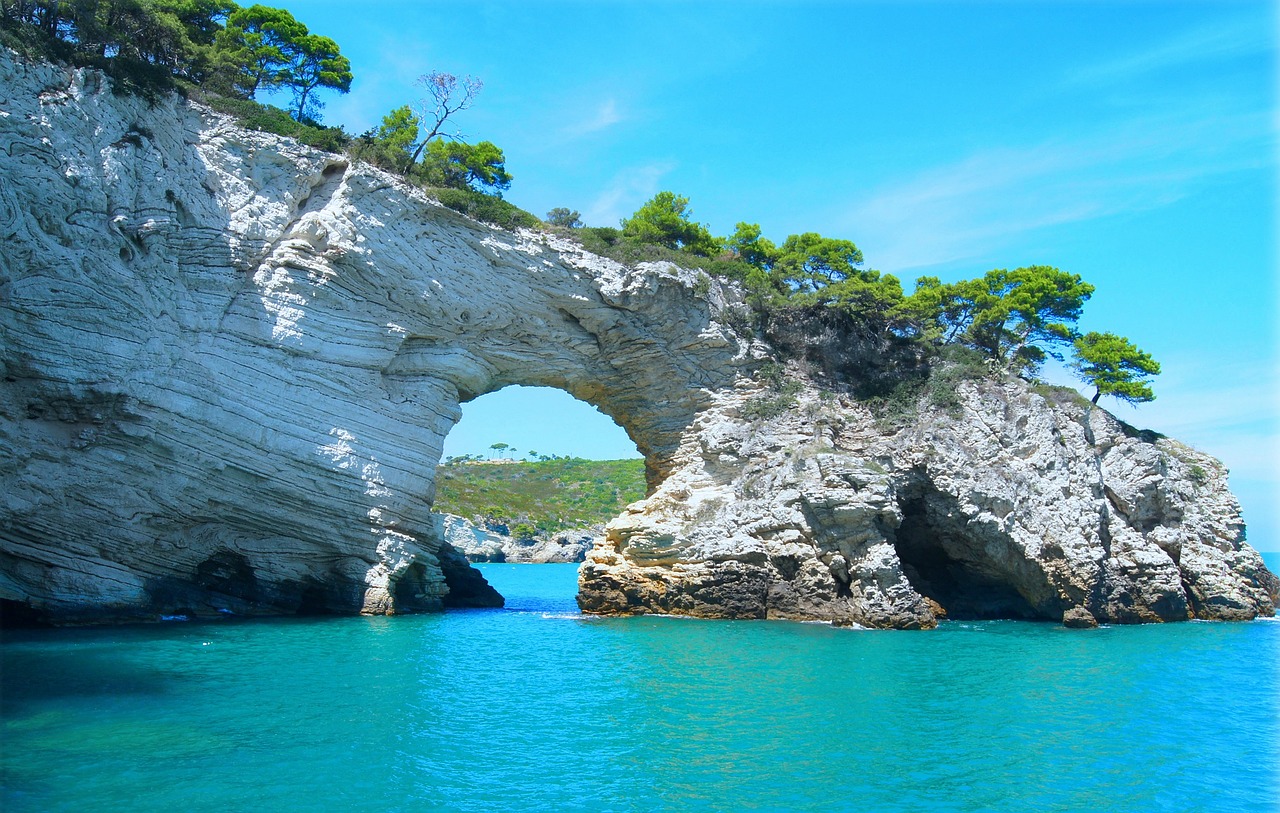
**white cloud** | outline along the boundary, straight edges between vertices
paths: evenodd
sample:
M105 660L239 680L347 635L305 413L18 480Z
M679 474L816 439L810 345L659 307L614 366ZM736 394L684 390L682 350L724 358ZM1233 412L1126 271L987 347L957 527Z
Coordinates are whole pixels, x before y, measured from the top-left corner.
M1172 109L1166 96L1150 97L1147 115L1120 121L1082 121L1042 143L1004 145L980 150L949 164L936 166L913 177L893 179L849 210L841 226L860 235L859 244L880 269L896 271L954 262L991 254L1020 234L1051 226L1160 207L1186 197L1202 180L1216 174L1275 165L1275 111L1258 109L1258 99L1233 96L1230 90L1216 88L1195 93L1181 88ZM1054 92L1072 94L1140 79L1164 70L1248 56L1274 49L1273 33L1251 16L1186 31L1161 43L1074 70Z
M579 116L577 120L565 127L563 132L569 138L576 138L591 134L608 128L624 120L623 116L619 111L617 101L611 98L597 105L594 110Z
M1186 31L1170 40L1147 49L1077 69L1068 75L1066 84L1108 84L1171 68L1265 52L1274 47L1273 32L1258 24L1256 18L1240 18Z
M1262 166L1271 160L1266 146L1274 139L1268 113L1222 111L1220 103L1209 103L1192 115L1165 115L1084 130L1073 138L1060 138L1030 146L1005 146L981 150L951 164L935 167L908 179L894 179L847 211L842 227L861 236L859 243L877 267L890 272L918 268L990 254L1017 235L1049 226L1160 207L1189 194L1201 180L1214 175Z
M632 213L647 199L658 191L661 178L676 168L673 162L656 162L641 166L625 169L614 175L608 186L596 197L583 213L583 220L590 225L614 226L623 217Z

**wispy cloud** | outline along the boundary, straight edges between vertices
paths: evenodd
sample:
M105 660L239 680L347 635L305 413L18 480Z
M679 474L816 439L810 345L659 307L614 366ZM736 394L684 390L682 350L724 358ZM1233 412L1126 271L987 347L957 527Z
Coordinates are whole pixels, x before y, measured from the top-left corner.
M1166 40L1068 73L1061 87L1046 90L1067 100L1130 80L1142 81L1111 118L1059 121L1052 137L986 148L906 178L894 178L850 209L841 225L860 236L859 244L880 269L900 271L988 256L1020 235L1046 227L1162 207L1187 196L1209 177L1276 164L1275 111L1263 108L1262 96L1220 86L1190 91L1174 77L1157 75L1182 66L1200 67L1274 49L1273 34L1252 15L1189 30Z
M625 169L615 174L606 188L596 197L583 213L583 220L592 225L614 225L625 215L637 209L642 202L657 192L661 178L676 168L674 162L655 162L641 166Z
M576 138L595 133L608 128L623 121L625 117L620 113L616 99L610 98L600 103L593 109L581 115L564 128L563 133L570 138Z
M955 162L930 169L908 179L895 179L848 210L842 226L860 236L859 242L877 267L896 272L987 255L1018 235L1041 228L1163 206L1182 198L1206 177L1267 165L1272 153L1264 147L1274 140L1269 113L1221 111L1213 105L1189 115L1163 115L1106 127L1085 128L1073 138L1060 138L1030 146L986 148Z
M1241 18L1186 31L1170 40L1140 51L1075 69L1066 76L1066 85L1111 83L1144 76L1164 70L1264 52L1275 47L1274 31L1258 25L1256 17Z

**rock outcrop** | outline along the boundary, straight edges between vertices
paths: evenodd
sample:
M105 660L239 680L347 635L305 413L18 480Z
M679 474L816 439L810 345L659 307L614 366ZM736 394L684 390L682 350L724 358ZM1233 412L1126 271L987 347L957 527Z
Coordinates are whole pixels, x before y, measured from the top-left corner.
M1248 545L1220 463L1170 441L1135 435L1101 410L1046 399L1018 381L964 384L955 413L927 408L900 429L884 430L859 402L807 387L782 416L749 420L760 387L750 375L770 349L740 332L740 296L700 274L666 265L620 266L551 234L500 231L458 215L383 173L270 135L240 130L225 118L172 97L154 102L114 94L99 73L24 63L0 52L0 479L0 601L9 619L60 622L143 619L165 614L336 612L392 613L495 604L501 600L450 543L430 509L443 439L460 416L459 403L510 384L558 387L598 407L624 427L645 457L652 495L614 521L582 570L580 603L592 613L672 612L719 617L816 618L871 626L928 627L945 613L1127 622L1272 614L1277 584Z
M922 398L915 416L898 428L878 423L864 404L808 387L784 415L749 420L746 404L769 395L747 389L719 393L717 403L700 414L681 448L676 469L652 495L609 524L605 543L592 551L580 575L580 605L594 613L668 612L712 617L820 619L867 627L928 628L944 617L1065 619L1072 626L1190 619L1245 619L1274 614L1278 583L1247 544L1238 504L1228 489L1222 464L1173 440L1134 430L1068 390L1034 387L1014 379L961 382L949 409Z
M521 538L478 526L465 518L450 514L436 514L440 536L472 562L538 564L551 563L579 563L584 561L588 552L596 542L603 539L603 527L571 529L539 537Z

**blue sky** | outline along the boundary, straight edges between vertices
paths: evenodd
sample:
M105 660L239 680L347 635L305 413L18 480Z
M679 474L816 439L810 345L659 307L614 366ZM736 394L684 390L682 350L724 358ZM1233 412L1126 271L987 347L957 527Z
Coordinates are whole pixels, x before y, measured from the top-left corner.
M419 99L416 76L435 69L484 79L485 91L457 122L468 138L498 143L516 180L505 197L538 215L557 205L578 209L590 225L613 225L663 188L689 196L695 217L723 235L738 221L758 222L774 240L807 230L856 241L871 266L910 282L923 273L954 279L1037 262L1078 273L1098 287L1080 326L1125 334L1163 363L1155 402L1136 409L1107 405L1126 420L1170 434L1225 459L1258 548L1280 550L1280 336L1277 332L1277 5L1257 2L511 3L368 3L293 0L286 5L314 31L337 39L356 76L349 96L326 95L325 119L358 132L374 126L390 108ZM510 417L565 416L566 409L504 393L486 418L483 400L467 406L448 453L479 451L498 439L526 450ZM535 440L538 451L577 453L576 440L608 431L584 431L581 415L567 414L561 433Z

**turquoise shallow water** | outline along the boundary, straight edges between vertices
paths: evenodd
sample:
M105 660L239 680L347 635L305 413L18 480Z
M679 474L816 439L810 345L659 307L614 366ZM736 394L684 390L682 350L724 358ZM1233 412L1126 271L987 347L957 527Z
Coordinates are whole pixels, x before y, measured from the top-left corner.
M0 647L0 808L6 811L722 811L1280 811L1280 622L1193 623L1080 631L1027 622L948 623L935 632L870 632L794 623L581 618L574 607L575 566L486 565L485 572L508 598L508 609L410 617L264 621L14 633Z

